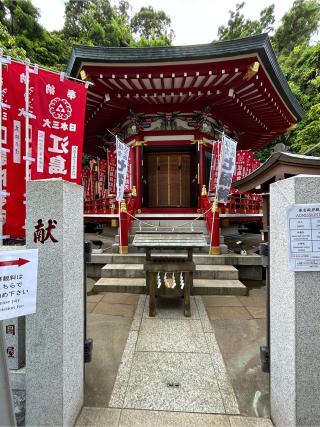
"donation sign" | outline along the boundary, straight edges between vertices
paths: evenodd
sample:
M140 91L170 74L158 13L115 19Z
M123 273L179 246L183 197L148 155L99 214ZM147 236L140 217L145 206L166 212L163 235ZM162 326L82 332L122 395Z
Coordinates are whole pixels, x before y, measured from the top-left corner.
M289 243L289 270L294 271L320 271L320 204L296 204L288 207L287 210L288 231Z
M34 313L36 312L37 281L38 259L38 249L32 249L28 250L20 250L16 251L0 252L0 321L5 319L12 318Z

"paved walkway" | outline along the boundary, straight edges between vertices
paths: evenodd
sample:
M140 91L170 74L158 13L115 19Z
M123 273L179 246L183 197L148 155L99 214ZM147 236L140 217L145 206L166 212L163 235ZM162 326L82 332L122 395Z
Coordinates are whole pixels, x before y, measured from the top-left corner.
M188 319L183 316L182 301L166 300L159 306L156 318L148 318L148 298L143 294L139 299L136 311L133 319L110 400L103 404L104 408L85 407L76 425L137 426L210 426L268 426L273 425L266 419L240 417L238 405L215 335L204 306L201 297L192 297L192 317Z

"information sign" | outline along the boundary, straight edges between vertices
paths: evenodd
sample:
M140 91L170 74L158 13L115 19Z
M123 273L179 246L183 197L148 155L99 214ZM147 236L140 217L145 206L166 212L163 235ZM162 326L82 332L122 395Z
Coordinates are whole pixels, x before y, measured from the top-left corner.
M320 204L296 204L288 207L287 210L289 242L289 269L292 271L320 271Z
M20 250L16 251L0 252L0 320L36 313L37 280L38 260L38 249L30 249L28 250Z

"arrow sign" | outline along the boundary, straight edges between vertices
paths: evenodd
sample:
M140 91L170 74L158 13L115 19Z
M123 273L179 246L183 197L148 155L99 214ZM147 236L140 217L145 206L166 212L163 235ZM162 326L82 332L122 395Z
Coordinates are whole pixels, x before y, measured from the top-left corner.
M25 264L30 262L31 261L21 258L17 258L19 259L8 261L0 261L0 267L11 266L18 265L16 266L21 266Z

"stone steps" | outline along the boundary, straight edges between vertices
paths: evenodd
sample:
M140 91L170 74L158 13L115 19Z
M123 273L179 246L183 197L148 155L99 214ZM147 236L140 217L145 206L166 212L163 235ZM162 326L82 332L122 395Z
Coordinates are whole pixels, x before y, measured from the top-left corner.
M194 254L193 257L194 264L211 265L244 265L261 266L261 256L254 254L245 256L241 256L236 254L226 254L214 256L206 254ZM142 264L145 260L145 253L114 254L108 253L110 254L92 254L91 263L98 264ZM162 252L158 255L169 257L185 257L186 253L178 253Z
M232 295L236 296L243 295L247 295L247 288L238 280L194 279L193 294L196 295ZM102 278L97 281L93 289L94 292L116 292L127 293L142 294L146 293L146 284L144 278Z
M196 264L196 270L194 274L194 279L209 279L232 280L237 280L239 276L238 271L235 267L228 265L202 265ZM145 273L143 268L143 264L108 264L101 268L101 278L145 278Z

